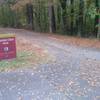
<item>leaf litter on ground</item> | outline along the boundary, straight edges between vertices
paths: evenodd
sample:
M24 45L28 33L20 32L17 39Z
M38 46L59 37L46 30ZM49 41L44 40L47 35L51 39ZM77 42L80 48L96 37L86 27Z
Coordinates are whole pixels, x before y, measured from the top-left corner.
M6 72L10 71L14 70L13 71L18 69L23 68L33 67L33 70L35 66L36 67L35 65L43 63L45 63L49 62L50 59L53 59L49 56L48 52L44 52L45 50L40 47L42 46L35 47L37 46L33 46L31 42L28 40L26 40L22 37L17 36L16 43L17 41L16 45L17 43L17 57L14 59L0 61L0 72L2 72L6 71Z

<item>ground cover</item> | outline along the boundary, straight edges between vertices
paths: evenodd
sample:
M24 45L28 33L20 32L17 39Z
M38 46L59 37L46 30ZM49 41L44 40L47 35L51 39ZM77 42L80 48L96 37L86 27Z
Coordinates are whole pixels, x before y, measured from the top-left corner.
M35 69L37 64L40 64L45 62L45 63L49 61L50 59L48 58L50 58L47 51L42 48L38 45L34 45L36 46L32 45L32 44L29 40L25 40L23 37L19 36L18 35L16 40L17 44L16 42L17 48L17 57L14 59L0 61L0 72L5 71L10 71L14 70L13 71L20 68L31 67Z

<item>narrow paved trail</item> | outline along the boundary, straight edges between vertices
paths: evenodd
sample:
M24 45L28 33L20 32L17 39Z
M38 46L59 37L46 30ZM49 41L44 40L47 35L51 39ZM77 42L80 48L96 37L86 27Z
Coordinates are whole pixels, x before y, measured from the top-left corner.
M50 63L46 63L39 65L37 70L33 71L29 69L25 70L21 70L14 72L4 72L0 73L0 100L100 100L100 52L99 50L95 50L91 48L85 48L73 46L59 41L52 37L52 36L34 32L18 29L4 29L0 28L0 33L15 33L19 36L31 41L32 43L33 44L39 46L44 49L48 51L51 56L53 56L54 61Z

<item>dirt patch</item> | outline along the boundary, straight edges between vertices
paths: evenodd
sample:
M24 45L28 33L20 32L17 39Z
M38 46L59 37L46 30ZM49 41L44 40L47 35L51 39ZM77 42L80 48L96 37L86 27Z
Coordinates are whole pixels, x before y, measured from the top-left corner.
M89 39L77 37L65 36L60 35L56 35L50 34L52 35L48 35L49 37L58 41L66 43L70 45L79 46L81 47L92 48L100 49L100 40L94 39Z

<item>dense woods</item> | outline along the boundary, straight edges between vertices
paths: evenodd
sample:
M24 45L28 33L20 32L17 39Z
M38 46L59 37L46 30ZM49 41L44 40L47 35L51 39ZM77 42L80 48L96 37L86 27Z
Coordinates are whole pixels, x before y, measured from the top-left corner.
M33 31L46 32L50 32L68 35L78 36L83 37L93 37L100 38L100 1L98 0L5 0L7 1L3 2L2 3L0 6L0 26L5 27L25 28L29 28L35 30Z

